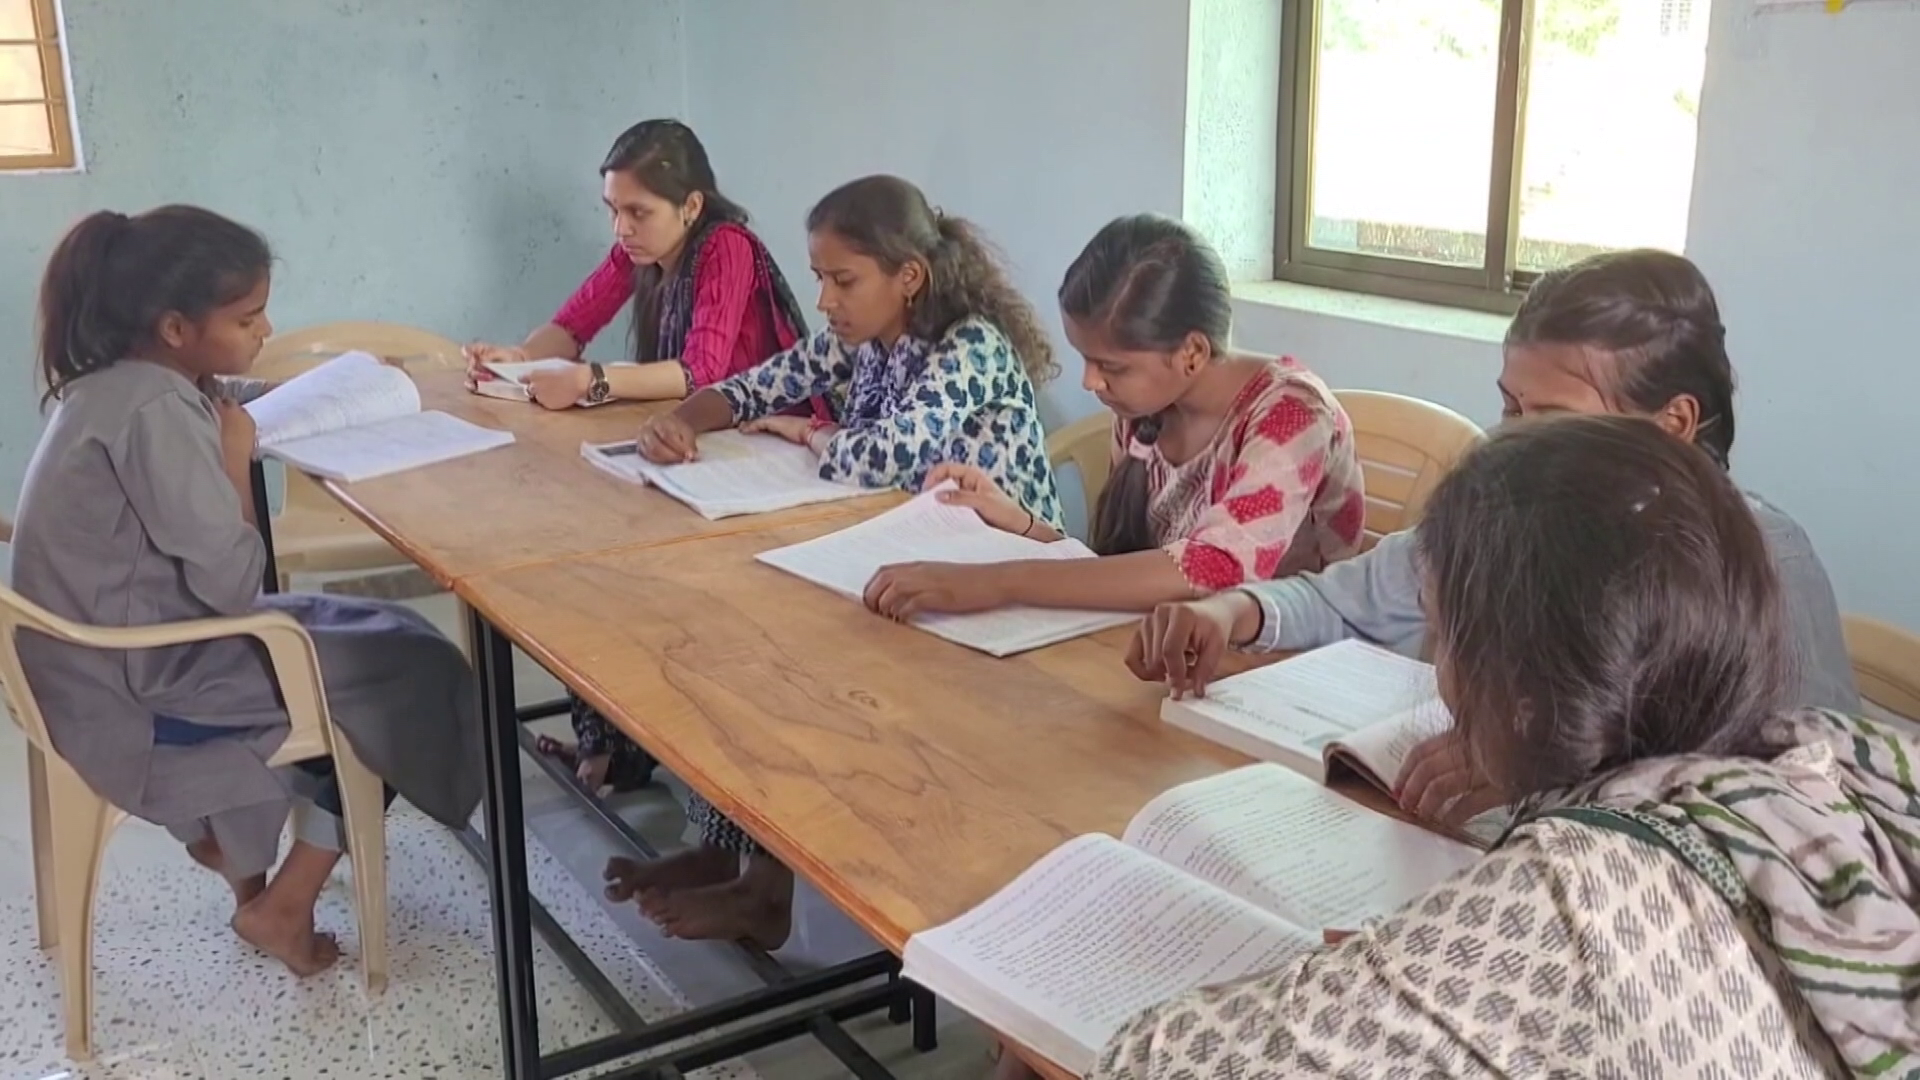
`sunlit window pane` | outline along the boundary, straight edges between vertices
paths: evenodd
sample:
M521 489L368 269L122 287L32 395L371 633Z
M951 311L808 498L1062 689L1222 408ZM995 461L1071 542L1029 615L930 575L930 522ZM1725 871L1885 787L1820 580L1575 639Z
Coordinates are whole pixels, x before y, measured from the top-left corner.
M1318 0L1314 127L1307 241L1309 247L1474 267L1484 265L1498 58L1499 5L1497 0Z
M1707 32L1709 0L1534 0L1530 89L1525 111L1521 178L1518 266L1531 270L1551 269L1601 250L1649 246L1679 251L1685 243L1697 133L1697 112Z

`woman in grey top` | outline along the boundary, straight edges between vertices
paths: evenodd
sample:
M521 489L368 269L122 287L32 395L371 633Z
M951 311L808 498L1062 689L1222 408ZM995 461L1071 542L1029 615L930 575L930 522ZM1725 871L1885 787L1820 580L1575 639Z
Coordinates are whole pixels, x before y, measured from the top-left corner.
M251 418L235 401L263 388L229 380L249 370L271 328L266 315L271 255L262 237L203 209L168 206L136 217L97 212L73 228L51 257L41 291L40 363L53 409L24 481L13 546L14 587L25 597L70 620L106 627L158 624L272 608L297 618L314 638L332 719L370 769L420 808L449 825L464 824L478 800L481 775L475 687L461 651L412 611L384 603L305 595L261 596L265 552L253 520L248 472L256 443ZM313 903L343 849L338 796L327 765L274 769L266 763L288 735L289 722L263 654L246 638L117 654L73 647L28 634L19 642L24 668L57 750L95 791L120 809L168 827L196 860L226 877L236 894L235 932L303 976L325 969L338 955L333 939L314 928ZM271 881L267 880L290 809L295 813L295 842Z
M1499 386L1505 418L1563 414L1644 415L1726 467L1734 439L1734 379L1715 297L1697 267L1683 257L1650 249L1600 255L1544 276L1533 286L1507 332ZM1411 531L1387 535L1369 552L1316 573L1251 586L1191 603L1164 605L1142 624L1129 653L1129 666L1143 679L1166 681L1175 692L1202 692L1227 648L1260 652L1305 650L1354 637L1417 656L1426 644L1418 555ZM1795 705L1854 712L1860 703L1830 582L1805 532L1786 515L1750 493L1746 497L1772 555L1785 593L1796 665ZM1407 810L1458 822L1490 808L1495 796L1471 773L1456 737L1440 735L1413 752L1399 781L1399 799Z

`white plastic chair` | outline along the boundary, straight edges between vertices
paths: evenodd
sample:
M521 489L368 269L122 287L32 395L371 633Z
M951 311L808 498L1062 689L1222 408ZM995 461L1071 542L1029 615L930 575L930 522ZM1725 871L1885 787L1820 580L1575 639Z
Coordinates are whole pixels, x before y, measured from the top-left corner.
M1920 735L1920 634L1863 615L1843 615L1843 628L1850 659L1862 698L1869 708L1906 722L1910 734Z
M29 742L29 777L39 942L43 950L58 947L68 1056L79 1061L91 1057L92 916L100 863L115 827L128 816L92 791L54 747L21 665L16 641L24 629L70 644L106 650L143 649L248 635L264 645L291 719L291 734L270 762L277 766L328 756L334 760L348 835L363 972L369 996L379 994L387 980L386 881L383 785L331 726L314 644L297 621L278 611L132 628L93 628L61 619L0 585L0 681L10 712Z
M1111 474L1111 447L1113 436L1113 420L1111 414L1103 410L1071 424L1048 436L1046 441L1049 460L1057 473L1065 465L1072 464L1079 476L1083 496L1085 519L1091 526L1098 500Z
M1462 455L1484 436L1480 428L1469 419L1441 405L1421 399L1380 391L1338 390L1333 393L1351 419L1357 454L1362 464L1366 494L1365 546L1370 549L1382 536L1415 525L1432 491Z
M281 590L288 590L291 574L369 571L404 568L413 564L333 499L314 480L293 470L287 470L284 502L271 524ZM402 325L373 322L338 322L280 334L266 342L249 376L281 382L347 351L363 351L399 362L409 370L459 369L466 364L459 345L437 334Z

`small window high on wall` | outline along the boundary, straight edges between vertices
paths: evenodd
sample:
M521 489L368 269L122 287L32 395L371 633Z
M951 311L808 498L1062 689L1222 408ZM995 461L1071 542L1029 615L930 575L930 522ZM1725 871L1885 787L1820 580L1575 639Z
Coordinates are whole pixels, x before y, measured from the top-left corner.
M56 0L0 0L0 171L71 168L77 163L60 41Z
M1710 0L1286 0L1282 27L1284 52L1276 277L1313 284L1494 311L1511 311L1538 274L1601 251L1646 246L1678 251L1685 245Z

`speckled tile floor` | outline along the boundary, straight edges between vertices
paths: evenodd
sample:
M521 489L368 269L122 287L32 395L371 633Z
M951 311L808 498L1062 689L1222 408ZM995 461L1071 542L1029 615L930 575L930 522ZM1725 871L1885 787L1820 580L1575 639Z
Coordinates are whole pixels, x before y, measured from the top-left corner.
M11 724L0 723L0 1021L0 1080L466 1079L498 1076L497 1008L484 876L451 835L401 803L389 819L389 916L392 968L389 990L372 1004L362 998L347 871L343 868L321 899L320 921L340 934L346 956L339 967L312 980L298 981L233 938L224 925L231 901L223 885L191 864L164 831L137 821L121 826L108 853L95 912L94 1061L78 1066L64 1058L54 957L36 947L23 739ZM529 764L524 769L533 891L643 1016L662 1016L751 988L753 978L730 947L662 940L630 906L609 905L596 894L599 868L616 847L605 828L574 807ZM849 1027L902 1080L956 1080L980 1076L987 1068L985 1034L950 1007L942 1010L942 1049L927 1056L911 1051L904 1032L875 1017ZM549 1051L608 1033L612 1026L544 945L538 945L536 974L543 1049ZM803 884L797 906L795 939L780 958L800 970L858 955L872 947L844 917ZM698 1074L702 1079L818 1080L845 1075L845 1068L810 1041L798 1040ZM622 813L658 845L672 845L682 826L674 787L655 785L624 803ZM551 697L558 685L521 657L522 700ZM417 601L435 620L451 625L457 614L447 597Z

